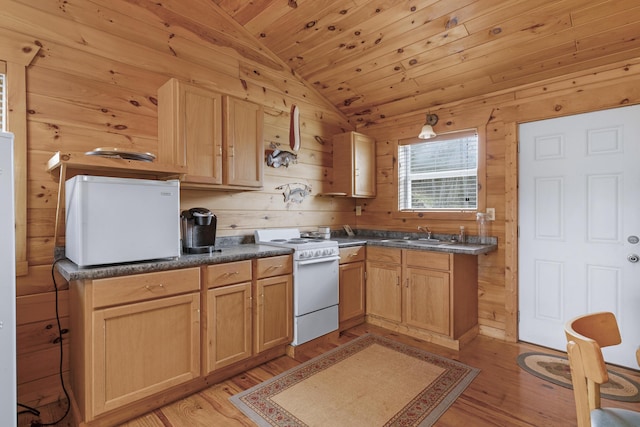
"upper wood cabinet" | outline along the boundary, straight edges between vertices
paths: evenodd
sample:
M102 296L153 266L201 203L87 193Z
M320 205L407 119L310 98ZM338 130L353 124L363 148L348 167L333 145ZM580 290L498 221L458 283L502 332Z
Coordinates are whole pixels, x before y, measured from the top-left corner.
M349 132L333 136L333 158L334 180L333 188L335 193L345 193L347 197L370 198L376 197L376 166L375 139L357 132Z
M223 171L226 184L233 186L255 188L261 188L263 180L264 151L263 142L263 129L264 115L262 106L246 101L224 95L223 100L223 152L226 160L223 164Z
M158 162L186 167L186 173L182 179L182 186L186 188L255 189L262 188L263 166L263 110L262 106L182 82L176 79L171 79L158 89L158 137L159 141Z

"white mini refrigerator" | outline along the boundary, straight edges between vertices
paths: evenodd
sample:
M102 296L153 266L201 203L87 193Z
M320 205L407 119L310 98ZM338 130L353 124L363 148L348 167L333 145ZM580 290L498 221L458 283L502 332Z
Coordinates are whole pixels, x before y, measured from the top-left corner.
M180 222L179 181L175 180L165 181L78 175L66 181L65 186L66 207L65 240L65 256L80 267L171 258L180 256Z
M13 134L0 131L0 421L5 425L17 425L17 389L16 366L16 306L15 235L14 190L13 163Z

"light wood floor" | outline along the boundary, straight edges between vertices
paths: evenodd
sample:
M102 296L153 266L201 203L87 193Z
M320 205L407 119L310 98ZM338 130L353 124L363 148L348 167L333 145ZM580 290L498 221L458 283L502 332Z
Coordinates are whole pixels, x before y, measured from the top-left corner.
M309 359L365 333L373 332L445 357L457 360L482 370L479 375L449 409L441 417L435 425L439 427L456 426L482 427L487 426L576 426L575 411L572 391L537 378L519 368L516 363L516 356L527 351L543 351L555 354L561 353L524 343L514 344L480 336L458 352L427 343L370 325L365 324L352 328L341 335L338 343L307 351L301 357ZM126 427L254 426L255 425L229 402L229 397L287 370L301 363L284 356L274 360L125 424ZM627 403L603 400L604 406L619 407L640 411L640 403ZM56 404L46 407L41 420L54 419L61 406ZM640 372L615 367L616 370L640 382ZM24 415L19 418L18 427L28 427L33 416ZM71 426L70 421L65 421L59 426Z

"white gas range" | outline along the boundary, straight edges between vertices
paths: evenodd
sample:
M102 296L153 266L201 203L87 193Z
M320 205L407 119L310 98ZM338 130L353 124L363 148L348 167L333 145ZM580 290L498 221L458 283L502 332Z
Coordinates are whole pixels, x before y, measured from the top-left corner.
M339 297L338 278L339 250L337 241L311 238L301 238L299 229L264 229L255 231L255 242L260 244L285 247L293 249L294 324L294 337L292 345L299 345L338 329L338 303Z

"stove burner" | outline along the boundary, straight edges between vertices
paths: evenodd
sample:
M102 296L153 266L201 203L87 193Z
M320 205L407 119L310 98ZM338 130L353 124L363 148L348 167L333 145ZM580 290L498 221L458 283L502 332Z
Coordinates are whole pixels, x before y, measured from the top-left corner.
M271 242L281 243L282 242L287 242L287 240L285 239L272 239Z
M308 240L304 238L293 238L288 241L290 243L308 243Z

